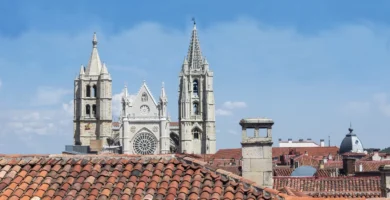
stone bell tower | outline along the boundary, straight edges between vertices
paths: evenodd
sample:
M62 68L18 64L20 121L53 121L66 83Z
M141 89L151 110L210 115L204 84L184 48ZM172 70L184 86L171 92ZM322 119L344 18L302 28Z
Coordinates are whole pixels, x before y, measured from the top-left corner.
M179 151L183 153L206 154L212 154L216 152L216 140L215 117L215 105L213 85L213 72L209 69L209 65L206 59L202 55L195 20L187 56L183 62L179 77L179 121L180 145Z
M242 155L243 159L242 168L242 176L247 179L254 181L260 186L272 188L273 186L272 154L272 126L274 123L272 119L262 118L247 118L241 120L239 124L242 126ZM267 131L266 136L259 136L259 129L266 129ZM247 129L254 129L254 136L247 136Z
M106 144L106 138L111 136L112 130L112 80L105 64L101 62L97 48L98 41L97 40L96 33L94 33L92 43L92 52L86 69L82 64L79 75L74 81L74 145L89 146L92 140L102 140L103 144Z

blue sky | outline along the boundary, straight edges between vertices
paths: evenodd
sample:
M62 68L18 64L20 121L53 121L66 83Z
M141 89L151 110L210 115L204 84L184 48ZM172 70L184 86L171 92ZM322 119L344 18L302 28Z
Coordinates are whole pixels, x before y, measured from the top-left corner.
M331 145L339 145L347 132L350 121L365 147L389 147L390 117L390 19L389 12L390 2L384 1L311 1L246 1L246 4L238 4L234 1L142 1L137 2L121 1L110 4L105 1L76 1L50 2L41 0L31 1L14 0L0 2L0 153L59 153L64 150L64 145L72 143L72 116L73 82L81 64L87 64L91 49L92 34L95 30L98 34L100 58L106 63L113 79L114 107L116 114L121 90L126 81L130 93L136 93L144 80L157 98L162 81L165 82L169 103L169 110L173 120L177 120L178 74L189 43L192 17L196 18L202 50L214 72L215 92L217 112L217 148L231 148L240 147L240 134L239 119L246 117L269 117L275 120L273 135L276 146L278 138L287 139L311 138L317 141L331 137Z

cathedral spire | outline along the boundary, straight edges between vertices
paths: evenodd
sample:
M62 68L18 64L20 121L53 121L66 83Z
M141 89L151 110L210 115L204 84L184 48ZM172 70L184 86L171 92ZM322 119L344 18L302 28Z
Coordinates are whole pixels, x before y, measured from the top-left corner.
M164 82L162 82L162 85L160 97L160 101L165 102L167 101L167 99L164 86Z
M102 67L102 65L98 52L97 48L98 40L97 42L96 31L93 36L93 40L92 41L93 47L89 62L87 66L86 73L88 75L99 75L101 71Z
M83 70L85 70L83 65L81 65L80 70L80 75L84 75L85 73L85 71Z
M124 95L123 95L126 99L128 97L128 93L127 86L125 83L124 91Z
M202 69L202 66L203 60L198 37L195 19L193 19L194 25L193 23L193 27L191 39L188 51L187 57L189 65L189 69L192 70L198 70Z
M103 66L101 70L100 74L108 74L108 71L105 63L103 61Z

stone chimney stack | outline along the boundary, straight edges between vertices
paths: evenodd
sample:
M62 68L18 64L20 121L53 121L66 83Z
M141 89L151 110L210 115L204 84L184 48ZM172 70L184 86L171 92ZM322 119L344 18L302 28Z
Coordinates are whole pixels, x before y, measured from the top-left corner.
M242 168L242 176L247 179L254 181L260 186L271 188L273 187L273 181L272 158L272 126L274 123L272 119L262 118L249 118L245 119L242 119L239 124L241 125L242 129L242 155L243 159ZM266 136L259 136L259 129L266 129L267 133ZM254 136L248 136L246 129L254 129Z
M320 160L319 163L319 169L324 169L324 160Z
M356 158L348 157L344 157L343 160L343 168L345 175L349 176L353 176L355 173L356 165L355 167L356 162Z
M320 142L320 147L324 147L325 146L325 142L324 139L321 139Z
M389 198L390 198L390 165L384 165L379 167L379 170L381 174L381 182L380 184L382 197Z

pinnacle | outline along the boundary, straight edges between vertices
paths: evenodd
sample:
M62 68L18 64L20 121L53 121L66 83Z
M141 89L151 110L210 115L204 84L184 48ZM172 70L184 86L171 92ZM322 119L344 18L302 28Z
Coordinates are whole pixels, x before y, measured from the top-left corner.
M94 32L93 36L92 45L93 43L93 48L96 48L98 43L97 39L96 32Z

